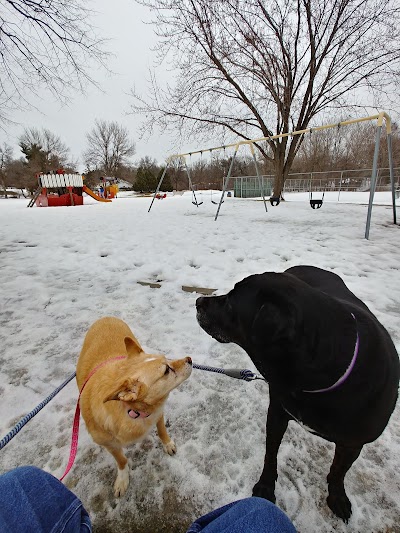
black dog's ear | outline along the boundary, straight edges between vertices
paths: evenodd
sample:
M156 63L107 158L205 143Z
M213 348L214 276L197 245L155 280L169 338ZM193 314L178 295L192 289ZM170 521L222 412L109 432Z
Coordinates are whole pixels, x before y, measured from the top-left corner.
M251 327L251 339L254 344L264 344L270 342L276 342L285 339L291 338L294 332L294 319L293 312L288 306L277 304L274 302L267 302L262 304L255 317Z

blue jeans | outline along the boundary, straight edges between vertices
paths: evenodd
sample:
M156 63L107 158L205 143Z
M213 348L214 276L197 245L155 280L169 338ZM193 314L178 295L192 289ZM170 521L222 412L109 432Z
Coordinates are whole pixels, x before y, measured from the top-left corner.
M205 515L196 520L188 529L187 533L197 533L201 532L206 533L296 533L296 530L287 516L277 507L272 503L267 500L256 497L251 497L228 504Z
M63 485L60 481L49 474L35 467L28 466L18 468L0 476L0 532L26 533L31 531L37 533L91 533L91 523L89 517L80 500Z
M25 533L32 531L36 533L91 533L91 523L89 517L80 500L57 479L51 475L35 467L27 466L18 468L0 476L0 532ZM294 526L283 512L269 501L255 497L237 501L215 510L197 519L190 527L187 533L245 533L296 533Z

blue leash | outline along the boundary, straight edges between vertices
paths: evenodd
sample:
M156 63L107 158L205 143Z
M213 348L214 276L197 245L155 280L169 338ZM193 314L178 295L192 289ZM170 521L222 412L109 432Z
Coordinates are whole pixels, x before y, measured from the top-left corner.
M0 450L6 446L12 438L14 438L29 421L63 389L76 375L75 372L70 376L44 400L29 413L20 420L14 427L0 442ZM240 379L249 382L258 379L266 381L263 377L258 376L251 371L246 369L241 370L239 369L221 369L208 366L193 364L193 368L206 371L222 374L236 379Z
M48 403L75 377L75 373L74 373L68 378L44 400L36 407L29 413L18 422L14 427L0 442L0 450L16 435L17 435L22 428Z
M255 374L251 371L247 369L239 370L241 369L226 369L216 368L208 366L193 364L193 368L201 370L223 374L230 377L247 381L252 381L258 379L266 381L264 378Z

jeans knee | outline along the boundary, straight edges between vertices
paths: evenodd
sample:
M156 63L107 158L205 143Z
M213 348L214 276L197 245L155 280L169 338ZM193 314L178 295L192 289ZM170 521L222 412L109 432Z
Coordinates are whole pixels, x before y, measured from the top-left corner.
M33 479L42 479L51 475L38 468L34 466L23 466L17 467L11 471L7 473L10 477L18 479L24 479L28 478Z
M240 501L240 503L247 507L250 506L254 509L264 510L275 509L276 509L276 505L271 502L268 500L259 497L253 496L254 497L249 497L244 499Z
M24 475L29 474L38 475L43 473L43 472L40 468L33 466L27 465L29 466L23 466L17 467L13 470L11 472L16 474L17 475Z

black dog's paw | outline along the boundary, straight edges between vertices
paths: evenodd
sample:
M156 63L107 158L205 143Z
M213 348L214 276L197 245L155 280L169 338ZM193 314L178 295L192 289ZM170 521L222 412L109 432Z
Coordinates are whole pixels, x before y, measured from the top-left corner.
M253 490L252 495L258 497L266 499L274 503L276 502L275 492L273 491L275 490L274 485L269 485L265 483L264 483L260 480L253 488Z
M344 490L333 494L329 494L327 498L327 503L329 507L333 512L337 516L342 519L347 524L352 512L352 508L351 503Z

